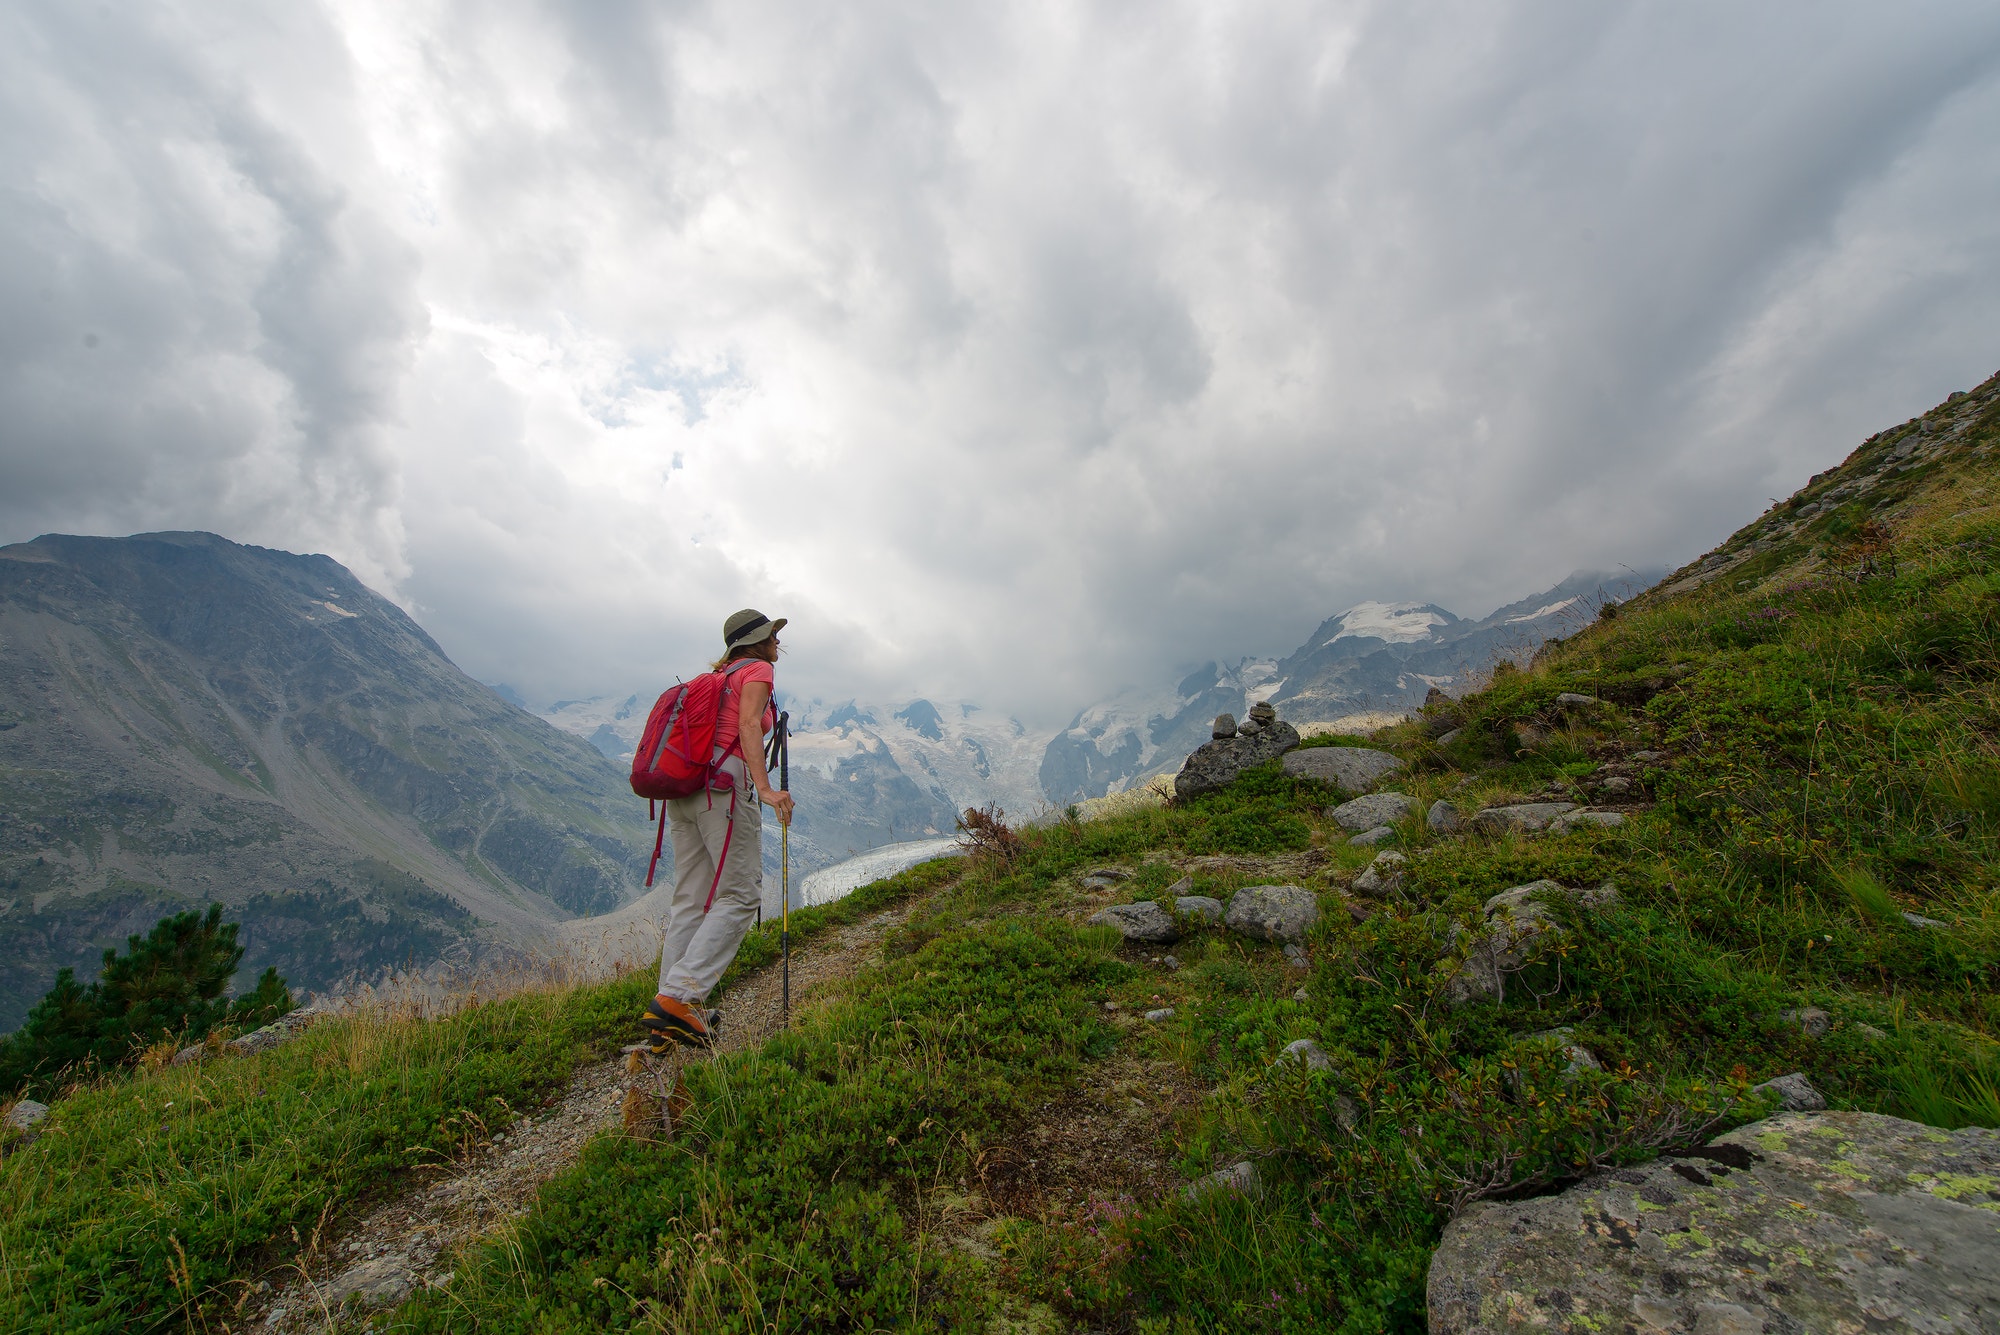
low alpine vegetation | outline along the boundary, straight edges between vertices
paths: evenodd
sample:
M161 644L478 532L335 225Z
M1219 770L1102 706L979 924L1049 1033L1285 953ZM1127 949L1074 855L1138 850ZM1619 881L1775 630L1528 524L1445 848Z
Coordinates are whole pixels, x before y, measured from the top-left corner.
M192 910L163 919L143 938L130 936L126 954L106 950L99 980L79 985L71 968L61 969L53 986L14 1033L0 1037L0 1094L49 1093L71 1079L137 1062L151 1049L198 1042L217 1029L245 1029L267 1023L292 1009L291 993L275 969L266 969L253 989L232 1001L222 996L245 951L237 943L237 924L223 922L219 903L204 913Z

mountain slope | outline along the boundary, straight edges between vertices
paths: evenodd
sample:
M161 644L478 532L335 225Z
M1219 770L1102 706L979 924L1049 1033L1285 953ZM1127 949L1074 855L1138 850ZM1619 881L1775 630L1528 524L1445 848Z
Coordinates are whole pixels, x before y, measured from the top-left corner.
M168 533L117 539L48 536L0 550L0 1026L14 1024L63 964L93 965L97 952L179 907L220 900L243 925L246 970L274 963L297 986L320 987L348 974L537 939L546 923L614 908L633 898L643 858L643 812L598 752L507 703L460 672L413 621L330 559L238 545L208 534Z

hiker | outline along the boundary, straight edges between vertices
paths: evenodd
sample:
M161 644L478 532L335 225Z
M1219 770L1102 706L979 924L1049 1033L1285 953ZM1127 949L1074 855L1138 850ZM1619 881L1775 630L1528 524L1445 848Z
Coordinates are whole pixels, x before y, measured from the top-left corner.
M701 1009L709 992L724 973L759 912L762 892L761 803L776 808L780 822L788 827L793 809L792 795L774 788L766 769L763 738L776 724L773 665L779 656L778 632L788 623L745 608L724 622L725 653L710 669L725 674L712 758L721 788L667 801L666 816L672 839L675 884L662 952L658 992L641 1020L656 1036L694 1047L708 1046L721 1016Z

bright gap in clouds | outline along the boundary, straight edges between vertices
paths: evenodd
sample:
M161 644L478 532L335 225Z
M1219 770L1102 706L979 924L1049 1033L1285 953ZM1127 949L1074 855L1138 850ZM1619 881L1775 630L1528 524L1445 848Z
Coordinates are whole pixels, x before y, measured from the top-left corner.
M1286 651L1328 614L1367 600L1431 602L1474 616L1581 568L1682 561L1875 431L1985 376L2000 355L2000 13L1981 5L1363 5L892 7L368 4L121 11L43 1L0 16L0 302L0 537L185 527L336 556L409 605L468 670L544 701L658 684L711 652L723 614L747 603L792 617L786 685L805 694L969 698L1040 721L1200 658Z

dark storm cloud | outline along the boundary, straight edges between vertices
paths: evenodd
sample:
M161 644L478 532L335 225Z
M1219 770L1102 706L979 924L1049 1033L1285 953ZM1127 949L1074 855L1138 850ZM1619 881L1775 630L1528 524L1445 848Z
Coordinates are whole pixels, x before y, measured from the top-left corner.
M339 49L332 31L307 21L274 28L246 11L234 41L163 10L109 13L87 5L14 6L6 21L0 143L11 187L0 195L0 276L7 313L0 363L0 463L7 475L0 521L12 539L56 526L108 532L169 525L214 527L263 542L343 544L379 579L396 554L379 530L394 525L396 465L382 438L422 315L413 298L414 254L383 225L353 209L339 163L317 157L308 124L279 124L242 71L218 67L216 56L292 46Z
M699 660L722 613L749 602L793 615L791 680L809 691L963 696L1050 716L1191 659L1288 649L1325 615L1364 598L1420 597L1475 614L1587 565L1678 563L1877 429L1992 371L2000 341L2000 15L1986 6L1298 4L909 8L527 3L264 10L205 7L117 26L58 5L18 8L5 20L4 377L6 530L206 525L248 539L324 547L393 586L469 669L544 697L630 689Z

